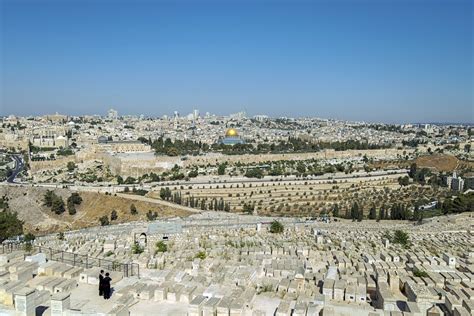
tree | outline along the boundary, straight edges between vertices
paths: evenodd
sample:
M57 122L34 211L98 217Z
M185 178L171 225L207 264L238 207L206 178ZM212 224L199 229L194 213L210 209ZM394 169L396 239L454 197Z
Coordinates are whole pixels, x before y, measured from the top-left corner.
M24 241L27 242L31 242L35 240L37 238L30 232L28 232L28 233L24 235Z
M150 209L146 214L148 220L150 221L154 220L158 217L158 213L155 211L156 212L152 212Z
M23 232L23 222L17 216L17 212L12 212L8 210L3 210L5 211L0 212L0 242L2 242L6 239L15 236L21 235Z
M117 176L117 181L118 185L120 185L124 183L124 181L122 177L121 176Z
M137 243L135 243L132 247L132 253L135 254L140 254L144 252L144 248Z
M51 207L52 205L53 198L54 194L54 192L50 190L47 190L44 196L44 197L43 201L45 206Z
M67 207L70 215L72 215L76 214L76 210L75 206L78 205L80 205L82 202L82 197L78 194L80 193L72 193L70 197L68 197L67 202Z
M24 245L23 247L24 251L29 252L31 252L32 248L33 248L32 243L35 239L35 237L32 233L28 232L30 233L25 234L24 239Z
M69 172L75 171L74 170L76 167L75 163L73 161L69 161L67 164L67 168Z
M357 221L359 221L359 222L363 220L363 208L361 207L359 211L357 213Z
M59 240L64 240L64 232L59 232L58 235L57 234Z
M116 210L112 210L110 217L111 221L117 220L118 217L117 212Z
M101 226L106 226L110 224L108 217L105 215L99 218L99 223L100 221Z
M333 210L333 217L338 217L339 215L339 208L338 204L335 204Z
M219 164L218 169L218 175L224 175L225 173L227 164L225 163L221 163L223 164Z
M162 241L158 241L155 246L156 246L156 251L159 252L166 252L167 250L167 245Z
M133 215L139 214L138 213L136 206L132 203L130 206L130 213Z
M351 208L351 212L350 215L351 213L350 217L353 220L355 220L359 218L359 206L357 202L354 202Z
M414 208L413 219L414 221L418 221L419 217L420 219L421 211L419 210L419 206L417 205L416 204Z
M376 210L375 205L372 205L371 209L370 207L369 215L369 219L373 220L376 219Z
M248 169L244 175L245 177L252 178L263 178L263 171L261 169L257 168L251 168L253 169Z
M406 248L409 246L409 235L405 232L401 230L396 230L394 233L393 238L391 241L396 244L399 244Z
M464 151L468 153L470 153L471 149L471 144L466 144L464 147Z
M300 162L300 164L299 162L296 168L299 173L301 173L301 174L306 172L306 167L304 163Z
M378 221L383 220L384 220L386 215L385 212L385 208L383 205L379 210L379 212Z
M65 204L62 198L62 197L55 195L53 198L51 208L52 211L59 215L65 211Z
M416 174L417 170L417 165L416 163L412 163L410 167L410 169L409 174L410 178L414 178Z
M284 227L280 222L275 220L275 221L272 222L270 226L270 232L273 233L282 233L284 231Z
M407 176L403 176L405 177L400 177L398 178L398 182L401 186L405 186L409 185L409 177Z

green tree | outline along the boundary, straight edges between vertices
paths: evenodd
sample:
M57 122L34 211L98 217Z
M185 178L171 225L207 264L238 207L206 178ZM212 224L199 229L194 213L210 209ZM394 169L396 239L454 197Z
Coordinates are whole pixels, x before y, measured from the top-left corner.
M370 207L369 215L369 219L373 220L376 219L376 210L375 205L372 205L371 209Z
M218 175L224 175L226 170L227 164L225 163L221 163L223 164L219 164L218 169Z
M138 213L136 206L132 203L130 206L130 213L133 215L139 214Z
M75 167L76 169L76 165L73 161L69 161L67 164L67 170L70 172L74 171Z
M44 205L50 207L52 206L53 196L55 195L53 191L49 190L48 189L44 195L44 200L43 198Z
M155 245L156 247L156 251L159 252L166 252L167 250L167 246L163 241L158 241Z
M355 220L359 218L359 206L357 202L354 202L351 208L350 218L353 220Z
M123 178L121 176L117 176L117 179L116 177L118 185L122 185L124 182Z
M410 178L414 178L416 174L417 170L417 165L416 163L412 163L410 167L410 169L409 174Z
M23 222L17 216L17 212L12 212L8 210L3 210L5 211L0 212L0 242L2 242L6 239L15 236L21 235L23 232Z
M335 204L333 208L333 217L338 217L339 215L339 205L337 204Z
M132 247L132 253L135 254L140 254L144 252L144 248L137 243L135 243Z
M74 192L76 193L72 193L70 197L68 197L67 202L67 207L70 215L72 215L76 214L76 205L80 205L82 202L82 198L79 194L79 193Z
M52 201L51 210L54 212L59 215L60 214L62 214L65 210L65 204L62 198L62 197L55 195L54 196Z
M284 231L284 227L280 222L275 220L275 221L272 222L270 226L270 232L273 233L282 233Z
M396 244L399 244L406 248L409 247L409 234L401 230L395 230L392 242Z
M110 217L111 221L117 220L118 216L117 212L116 210L112 210Z
M398 182L401 186L405 186L409 185L409 177L407 176L403 176L405 177L400 177L398 178Z
M105 215L99 218L99 223L100 221L101 226L106 226L110 224L108 217L108 216Z

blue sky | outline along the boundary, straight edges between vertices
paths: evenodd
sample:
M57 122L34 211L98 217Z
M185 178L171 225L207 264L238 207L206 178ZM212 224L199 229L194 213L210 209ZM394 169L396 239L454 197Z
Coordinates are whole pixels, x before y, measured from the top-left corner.
M225 114L245 110L250 114L267 114L273 116L310 116L382 122L474 122L473 87L473 6L470 0L422 0L246 1L145 1L73 0L51 1L1 0L1 94L0 115L26 115L58 112L75 115L86 114L104 114L111 106L123 114L164 115L177 110L184 115L196 107L202 112Z

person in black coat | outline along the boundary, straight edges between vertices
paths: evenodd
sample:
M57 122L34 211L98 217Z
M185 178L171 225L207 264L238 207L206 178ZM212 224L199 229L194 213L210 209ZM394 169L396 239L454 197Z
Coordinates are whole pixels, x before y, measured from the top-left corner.
M104 278L103 281L103 287L104 299L109 299L111 295L111 280L109 273L106 273Z
M104 293L103 288L104 271L105 270L101 270L99 276L99 296L103 296Z

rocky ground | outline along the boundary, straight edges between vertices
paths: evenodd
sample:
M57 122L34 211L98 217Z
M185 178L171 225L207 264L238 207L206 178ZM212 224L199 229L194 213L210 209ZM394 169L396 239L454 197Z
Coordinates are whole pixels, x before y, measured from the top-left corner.
M25 222L25 230L37 233L57 232L99 225L99 218L105 215L109 217L113 209L117 211L118 218L110 223L120 223L146 219L146 213L150 210L157 213L160 218L167 217L186 216L191 213L181 208L160 204L133 198L136 196L127 197L126 195L118 196L92 192L80 192L83 201L80 205L76 207L77 213L74 215L70 215L67 210L63 213L58 215L53 212L43 203L44 195L48 188L41 187L19 186L0 186L0 196L8 198L8 204L11 210L17 212L19 218ZM56 194L61 196L65 203L72 192L70 189L53 189ZM133 203L139 213L133 216L130 211L130 207Z

